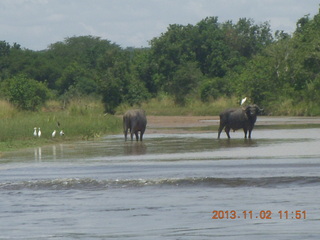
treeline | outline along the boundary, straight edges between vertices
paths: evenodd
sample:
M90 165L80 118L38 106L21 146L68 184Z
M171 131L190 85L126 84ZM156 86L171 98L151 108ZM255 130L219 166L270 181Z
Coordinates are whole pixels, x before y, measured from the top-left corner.
M250 101L263 106L267 113L276 114L319 115L320 111L320 13L312 18L305 16L298 20L296 29L292 36L279 30L273 35L268 23L256 24L253 20L244 18L235 23L228 21L220 24L217 17L207 17L195 25L169 25L167 31L151 40L149 48L129 48L123 49L116 44L98 37L89 36L71 37L51 45L44 51L33 51L23 48L17 43L11 45L4 41L0 41L0 97L7 99L21 109L36 110L48 99L58 99L65 102L72 98L92 95L101 97L107 113L115 113L116 107L123 103L135 105L164 93L172 97L177 104L184 105L187 99L200 99L204 102L213 101L221 97L242 97L247 96Z

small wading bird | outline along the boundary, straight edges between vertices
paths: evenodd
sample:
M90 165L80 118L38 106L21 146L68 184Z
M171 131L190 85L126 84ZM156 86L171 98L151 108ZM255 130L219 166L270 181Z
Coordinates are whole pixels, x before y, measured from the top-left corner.
M56 134L56 130L54 130L52 134L53 139L54 138Z
M246 97L241 100L241 105L242 105L246 102L247 98L248 97Z
M36 137L37 135L37 128L35 126L34 129L33 135Z
M41 131L39 127L38 130L38 137L41 137Z
M60 131L60 136L63 136L64 134L63 130Z

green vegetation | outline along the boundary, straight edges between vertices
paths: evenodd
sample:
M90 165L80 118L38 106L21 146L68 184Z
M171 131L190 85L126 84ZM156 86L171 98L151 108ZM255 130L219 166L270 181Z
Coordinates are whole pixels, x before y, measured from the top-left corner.
M228 21L220 23L217 17L208 17L193 25L169 25L167 31L150 40L150 48L121 48L116 44L98 37L88 36L70 37L61 42L53 43L46 50L36 51L24 49L17 43L11 45L4 41L0 41L0 98L8 100L19 109L35 111L42 107L48 99L62 102L67 105L72 99L93 96L101 98L104 105L104 112L115 114L120 105L134 106L157 99L164 95L173 100L179 113L188 112L180 109L185 106L189 108L191 102L207 105L207 102L215 108L221 99L240 99L247 95L249 102L258 104L265 109L266 114L275 115L301 115L312 116L320 114L320 94L318 90L320 86L320 13L312 18L305 16L298 20L296 31L291 35L280 30L273 34L268 23L255 24L253 20L244 18L235 23Z
M38 144L42 140L29 137L34 127L42 127L44 136L47 141L59 141L51 139L51 134L58 120L67 133L65 139L90 139L106 133L119 132L121 127L119 118L112 115L119 114L132 107L143 107L149 115L216 115L224 108L238 106L241 98L248 96L248 103L255 103L265 109L265 115L293 115L316 116L320 115L320 12L313 17L305 16L298 20L295 32L291 35L280 30L273 34L268 23L255 24L253 20L244 18L235 23L228 21L220 23L217 17L208 17L193 25L169 25L166 32L150 40L150 48L121 48L116 44L98 37L90 36L69 37L62 41L51 44L46 50L34 51L22 48L17 42L11 45L5 41L0 41L0 121L1 125L0 144L22 141Z
M86 99L72 102L66 109L62 110L57 102L48 102L46 107L37 112L23 111L19 111L9 103L4 101L0 101L0 122L1 126L0 143L0 151L5 151L34 146L50 144L64 141L87 140L91 140L98 139L105 134L120 133L122 128L121 119L115 116L103 114L103 105L99 102ZM41 137L33 137L34 127L40 128L42 133ZM57 130L56 138L52 138L52 131ZM59 134L60 130L64 131L65 135L61 137ZM60 127L57 126L59 121Z
M22 110L29 110L33 111L38 110L41 105L45 103L48 98L49 94L49 90L44 84L33 79L28 79L23 76L17 76L13 78L5 80L2 85L4 90L10 102Z
M174 98L167 95L160 95L156 98L150 99L149 101L141 104L132 106L125 104L120 105L117 109L117 114L123 114L127 109L132 108L136 108L141 107L146 111L147 115L164 116L178 116L182 115L197 116L211 116L218 115L224 109L233 107L238 104L237 98L220 98L213 102L203 102L199 100L190 99L182 106L175 103Z

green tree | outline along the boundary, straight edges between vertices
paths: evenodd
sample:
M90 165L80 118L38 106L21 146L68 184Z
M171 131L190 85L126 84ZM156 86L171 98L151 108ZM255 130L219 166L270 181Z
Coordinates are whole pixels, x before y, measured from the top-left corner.
M104 79L103 84L102 86L101 84L102 100L106 113L114 114L116 111L116 107L118 107L123 101L124 94L123 93L122 88L122 84L120 80L112 77L108 78L110 79Z
M184 64L179 66L173 77L168 89L169 89L169 93L174 96L174 99L176 103L180 105L184 105L186 101L187 96L191 93L196 91L197 88L202 79L202 74L200 70L197 66L196 63L188 62Z
M230 55L230 50L227 45L224 39L224 35L217 17L208 17L198 23L195 27L195 37L193 41L194 43L194 50L197 61L203 74L210 77L222 77L226 74L227 70L226 60Z
M228 78L224 78L214 77L216 78L211 78L207 79L201 83L200 90L200 97L203 102L209 101L211 99L216 99L220 97L221 96L230 96L231 88Z
M170 89L171 82L173 78L175 73L181 64L185 64L185 63L194 59L193 53L190 47L191 44L190 39L193 30L193 26L189 25L185 26L176 24L171 24L173 25L169 25L167 32L162 34L159 38L155 38L151 40L151 63L153 67L153 75L152 77L157 89L168 92Z
M272 62L272 58L259 55L255 57L247 64L245 69L239 76L237 80L237 88L236 86L238 96L246 96L250 98L254 103L261 105L265 105L267 101L277 96L279 87L278 82L274 81L276 77L276 72L274 66Z
M140 48L138 49L127 49L127 51L129 51L131 57L130 66L130 73L135 76L135 79L139 79L143 84L147 91L153 96L155 96L159 90L154 80L153 79L153 75L155 71L156 67L155 61L153 61L151 54L151 52L149 48Z
M27 78L21 75L9 79L4 83L6 91L6 94L10 102L22 110L29 110L34 111L38 110L40 106L42 106L49 97L49 90L44 84L32 79Z
M96 82L94 80L94 74L89 70L87 70L80 65L76 62L74 62L64 69L61 76L57 81L56 84L62 93L66 93L70 88L71 87L76 90L81 94L90 94L96 92L98 87Z
M102 96L102 100L105 107L105 111L108 113L114 114L117 106L124 102L125 97L128 92L128 87L130 82L129 71L130 73L128 52L124 51L119 47L114 47L105 52L98 60L97 64L98 68L97 81L99 88L99 92Z
M126 87L126 91L127 91L123 99L123 101L128 103L132 106L136 104L139 105L144 101L150 98L150 94L145 86L143 82L137 79L132 78L129 82L128 86Z
M4 41L0 41L0 77L2 78L6 77L8 69L10 65L9 66L10 52L10 44Z

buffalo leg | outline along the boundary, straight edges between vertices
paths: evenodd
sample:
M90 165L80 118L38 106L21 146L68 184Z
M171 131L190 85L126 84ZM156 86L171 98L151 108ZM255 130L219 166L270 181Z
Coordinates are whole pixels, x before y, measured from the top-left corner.
M218 139L220 139L220 135L222 131L225 126L226 125L220 124L218 132Z
M225 131L229 139L230 139L230 133L229 135L230 129L229 125L228 127L227 125L225 128Z
M127 141L128 128L125 128L124 133L125 141Z
M253 126L249 128L249 137L251 140L251 133L254 127L255 126Z
M245 136L246 139L247 137L247 129L245 128L243 129ZM249 139L250 137L250 130L249 132Z
M144 132L144 131L143 129L140 133L140 141L142 141Z

